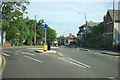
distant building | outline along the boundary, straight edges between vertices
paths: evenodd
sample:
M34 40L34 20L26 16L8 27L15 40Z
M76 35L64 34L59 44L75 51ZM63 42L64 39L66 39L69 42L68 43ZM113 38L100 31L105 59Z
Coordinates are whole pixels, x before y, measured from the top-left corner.
M72 37L72 36L71 32L70 35L64 38L64 44L71 45L72 46L76 46L77 41L77 37Z
M110 40L113 40L113 45L115 44L116 45L116 44L120 44L120 10L114 10L114 12L115 14L114 14L114 18L113 18L113 10L108 10L105 16L104 16L104 23L105 23L105 40L106 42L109 42ZM113 19L115 19L113 20Z

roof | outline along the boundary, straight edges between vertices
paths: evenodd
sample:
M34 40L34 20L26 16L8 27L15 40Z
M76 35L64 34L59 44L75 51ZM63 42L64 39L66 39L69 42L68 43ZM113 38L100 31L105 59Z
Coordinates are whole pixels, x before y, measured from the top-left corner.
M99 24L101 22L96 22L91 21L87 22L87 24L88 27L93 27ZM86 24L83 25L78 28L81 28L86 26Z
M72 39L76 39L78 37L69 37Z
M116 10L114 11L115 15L114 13L115 19L116 21L120 21L120 10ZM113 10L108 10L109 13L112 19L113 19Z

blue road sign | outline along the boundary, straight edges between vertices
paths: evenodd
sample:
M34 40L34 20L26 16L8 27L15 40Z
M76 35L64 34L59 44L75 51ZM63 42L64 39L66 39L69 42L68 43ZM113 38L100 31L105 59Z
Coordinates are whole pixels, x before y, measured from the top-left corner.
M48 25L46 24L45 23L43 27L45 30L48 29Z
M45 41L44 44L45 45L48 43Z

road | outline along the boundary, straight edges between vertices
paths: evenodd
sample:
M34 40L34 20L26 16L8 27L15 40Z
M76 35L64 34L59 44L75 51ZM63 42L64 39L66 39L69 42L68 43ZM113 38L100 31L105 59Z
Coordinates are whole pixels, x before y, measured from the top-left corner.
M6 64L5 69L2 75L3 78L118 78L118 57L110 56L102 54L99 54L93 53L89 51L83 51L76 48L72 48L66 47L62 46L64 47L55 48L51 48L56 51L58 52L56 53L49 53L51 54L45 53L38 53L34 50L41 49L43 48L25 47L17 48L3 48L3 55L6 59Z

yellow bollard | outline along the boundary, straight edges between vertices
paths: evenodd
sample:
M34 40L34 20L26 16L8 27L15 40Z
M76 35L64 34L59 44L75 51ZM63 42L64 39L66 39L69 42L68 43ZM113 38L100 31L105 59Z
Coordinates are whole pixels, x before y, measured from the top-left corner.
M45 52L47 49L47 44L44 44L43 49Z
M44 42L43 49L45 52L47 49L47 44L48 43Z
M58 47L58 44L56 44L56 47Z

